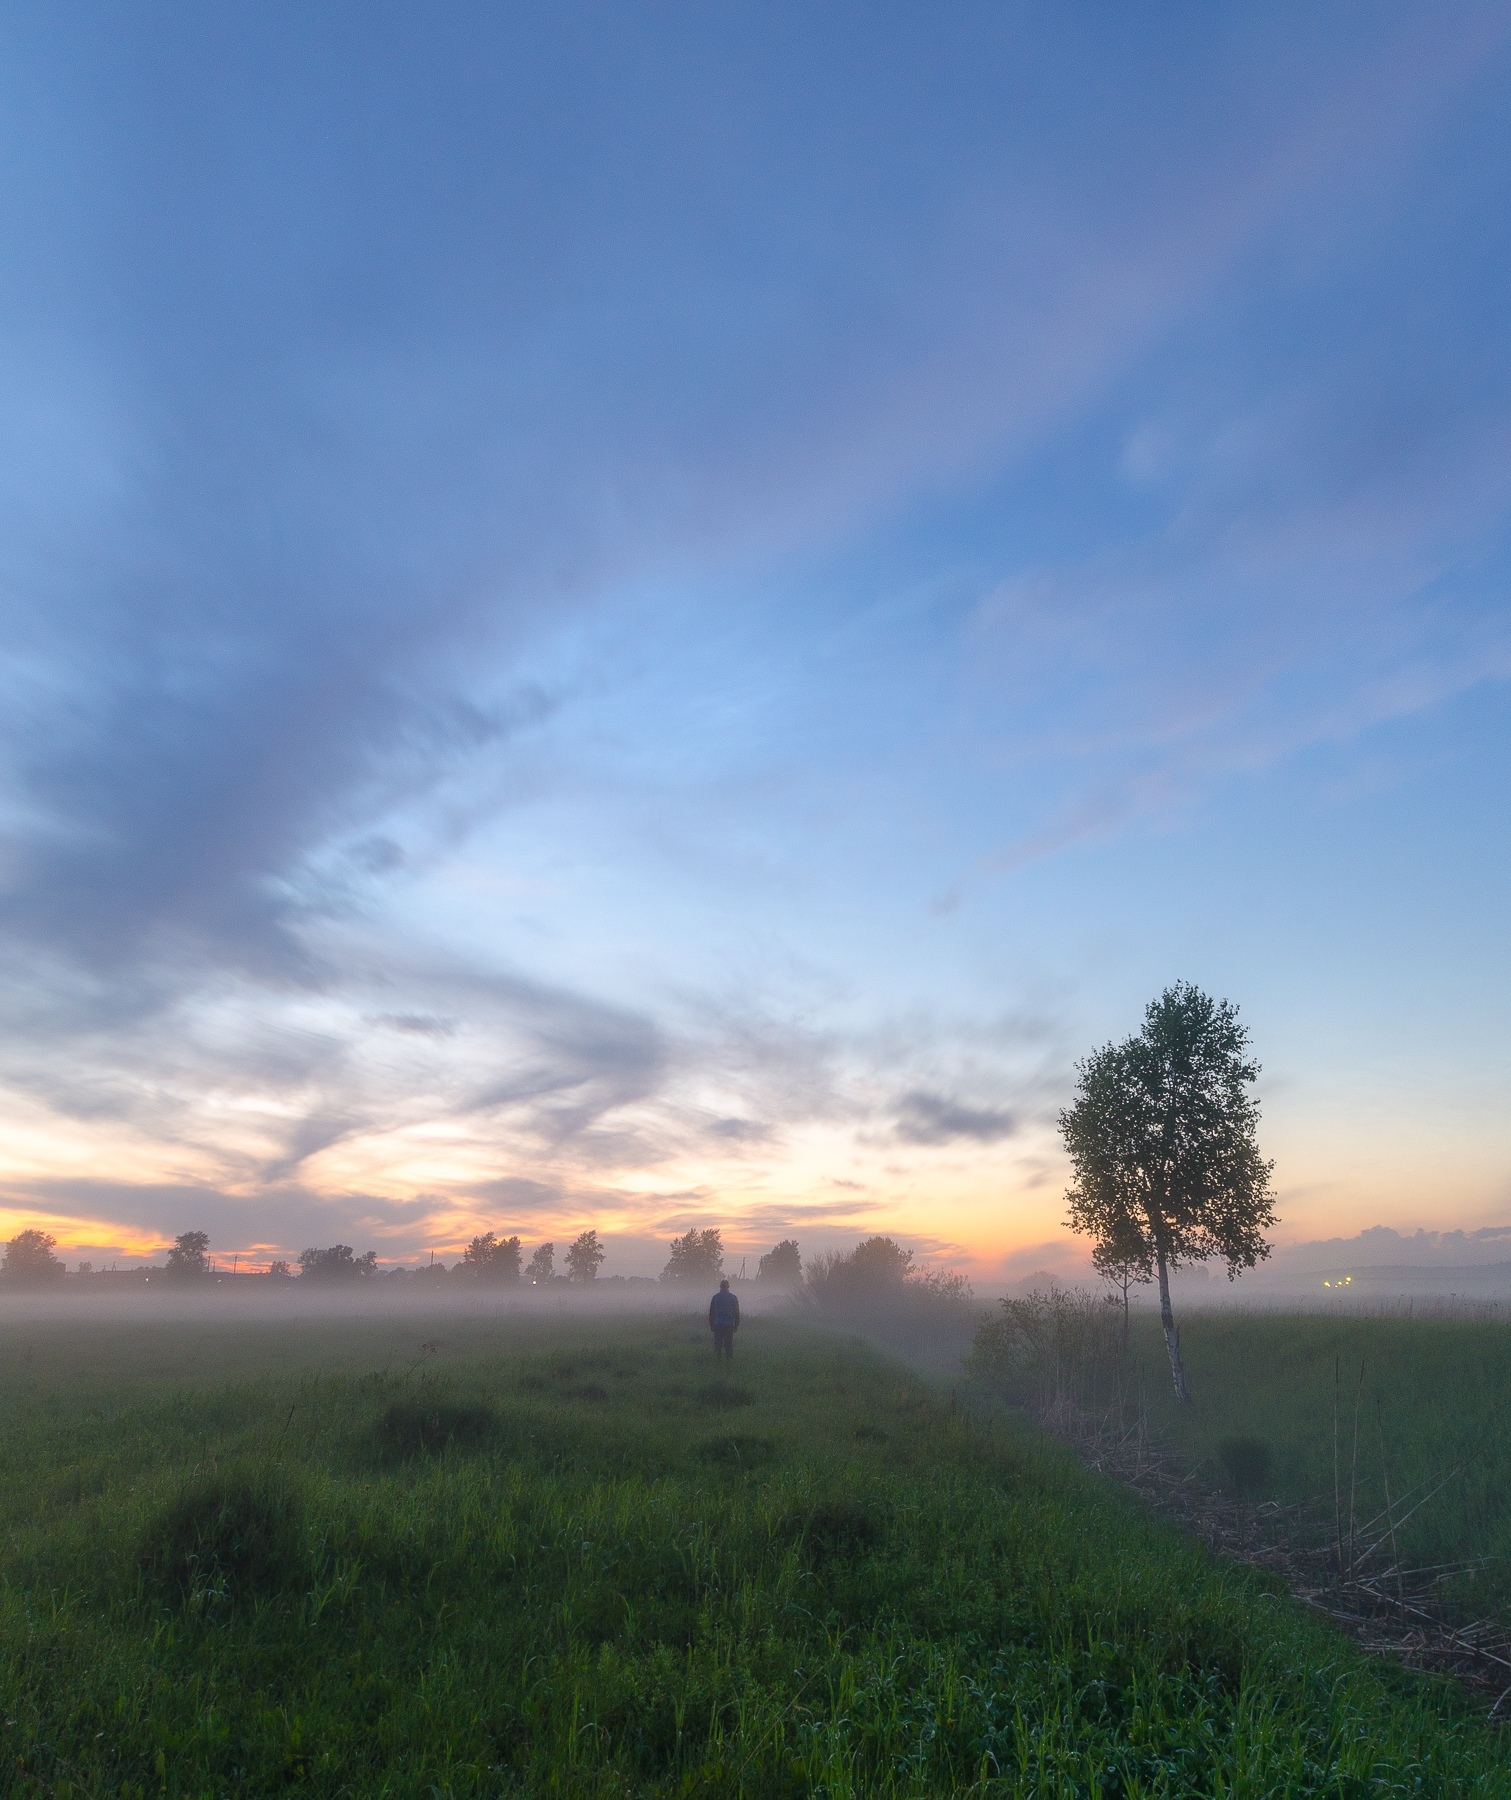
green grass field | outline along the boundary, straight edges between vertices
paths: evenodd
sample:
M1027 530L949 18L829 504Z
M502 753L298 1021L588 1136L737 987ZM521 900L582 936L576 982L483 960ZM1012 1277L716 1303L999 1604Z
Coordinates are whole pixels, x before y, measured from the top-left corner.
M1446 1320L1215 1312L1189 1315L1181 1324L1192 1389L1190 1406L1176 1407L1155 1320L1139 1320L1134 1352L1144 1371L1151 1424L1187 1463L1222 1481L1221 1444L1235 1435L1253 1435L1271 1448L1271 1471L1256 1492L1286 1502L1305 1502L1322 1532L1334 1531L1334 1418L1337 1413L1338 1474L1345 1539L1352 1486L1356 1532L1383 1510L1387 1478L1398 1517L1419 1498L1424 1502L1396 1535L1402 1563L1418 1569L1489 1558L1472 1580L1457 1578L1449 1587L1463 1605L1511 1612L1511 1325Z
M696 1322L665 1319L518 1325L480 1320L194 1325L0 1325L4 1791L53 1795L361 1794L1246 1796L1511 1794L1511 1755L1455 1691L1368 1660L1252 1572L1222 1567L1009 1415L984 1420L861 1344L767 1318L748 1323L734 1370L720 1378Z

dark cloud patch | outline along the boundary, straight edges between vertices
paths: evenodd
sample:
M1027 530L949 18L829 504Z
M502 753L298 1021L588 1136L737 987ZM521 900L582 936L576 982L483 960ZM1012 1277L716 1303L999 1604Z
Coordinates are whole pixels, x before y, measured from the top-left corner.
M730 1117L712 1121L706 1128L709 1136L722 1141L735 1143L767 1142L774 1136L771 1127L763 1122L739 1117Z
M262 1182L274 1186L285 1182L304 1162L360 1131L368 1122L364 1117L347 1112L333 1113L314 1111L299 1119L287 1133L283 1153L264 1165L260 1172Z
M494 1204L534 1213L548 1210L561 1204L564 1190L558 1185L520 1176L508 1176L466 1185L465 1193Z
M970 1107L948 1097L925 1090L915 1090L903 1097L899 1106L895 1127L896 1135L905 1142L921 1145L939 1145L958 1140L970 1140L982 1143L995 1142L1013 1135L1020 1128L1016 1115L1002 1110Z
M470 984L477 999L508 1020L527 1046L510 1072L473 1088L464 1105L469 1112L515 1113L540 1139L557 1144L585 1137L613 1111L657 1094L673 1066L668 1034L649 1014L522 978L494 976Z
M213 1249L268 1244L287 1255L308 1247L364 1239L359 1248L375 1247L384 1256L417 1252L426 1242L428 1225L451 1204L432 1194L400 1199L361 1193L320 1194L291 1185L267 1187L250 1196L230 1193L214 1187L185 1184L145 1184L75 1179L7 1184L5 1201L19 1212L34 1206L40 1216L86 1221L104 1219L169 1240L186 1230L206 1230Z
M1265 216L1225 202L1236 171L1284 195L1293 176L1257 178L1316 95L1278 74L1302 50L1292 21L1252 64L1265 130L1239 115L1209 124L1210 154L1171 154L1171 82L1226 68L1226 36L1199 37L1172 63L1150 38L1131 79L1116 41L1079 46L1104 71L1045 113L1031 70L1063 53L1054 30L984 16L947 35L895 20L865 52L828 22L686 20L670 38L653 18L603 16L586 37L525 10L419 27L392 13L370 41L290 46L256 14L188 29L165 14L75 39L39 28L11 64L49 133L6 165L16 267L0 319L10 340L54 346L0 373L8 413L70 420L46 458L22 439L0 463L14 636L35 676L7 697L9 776L19 797L0 932L114 977L152 966L172 994L196 988L209 968L320 990L334 978L304 927L354 900L321 862L343 840L356 887L397 876L413 858L384 816L476 761L503 758L562 698L515 674L520 651L589 599L669 566L746 567L753 545L830 544L880 507L1079 416L1088 389L1186 312ZM740 194L715 262L697 229L711 193ZM1012 229L1015 208L1048 206L1065 230ZM1085 99L1107 81L1139 101L1108 115ZM1321 67L1354 73L1358 56L1308 38ZM962 194L1002 193L1003 211L962 206ZM1091 224L1122 204L1116 244Z
M885 1207L881 1201L837 1199L833 1201L762 1203L741 1206L739 1225L741 1234L747 1236L764 1232L780 1237L801 1229L844 1228L849 1221L882 1211Z
M370 1022L403 1033L433 1037L454 1037L458 1027L455 1021L425 1012L381 1014L374 1016Z

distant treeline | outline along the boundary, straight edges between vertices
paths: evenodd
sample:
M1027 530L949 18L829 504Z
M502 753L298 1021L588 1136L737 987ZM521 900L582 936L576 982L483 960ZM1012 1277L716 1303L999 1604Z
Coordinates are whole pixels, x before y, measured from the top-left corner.
M375 1251L358 1254L347 1244L305 1249L295 1263L281 1258L264 1268L243 1271L236 1256L229 1267L215 1262L207 1232L181 1232L163 1264L120 1270L93 1269L87 1261L67 1271L51 1234L31 1227L8 1241L0 1268L0 1288L35 1289L58 1284L202 1287L217 1283L266 1288L304 1283L359 1286L470 1285L491 1288L674 1286L704 1293L727 1274L720 1228L693 1228L669 1242L669 1257L659 1278L600 1275L606 1254L595 1229L582 1232L564 1250L559 1270L555 1243L540 1243L528 1253L519 1235L490 1231L474 1237L451 1266L436 1258L428 1267L380 1269ZM785 1239L760 1258L750 1284L790 1296L806 1309L908 1332L919 1324L960 1323L974 1317L970 1284L954 1272L913 1269L913 1254L888 1237L872 1236L847 1253L822 1252L805 1264L797 1240Z
M468 1282L500 1287L578 1285L599 1281L655 1285L648 1277L599 1276L606 1254L595 1229L582 1232L564 1249L559 1270L554 1242L537 1244L527 1257L521 1237L490 1231L473 1238L452 1266L433 1257L429 1266L380 1268L375 1250L357 1254L350 1244L305 1249L294 1263L281 1258L260 1269L241 1269L239 1252L228 1266L215 1264L208 1233L193 1230L178 1235L163 1265L101 1270L84 1260L71 1272L57 1253L53 1234L30 1227L8 1241L0 1268L0 1282L10 1286L38 1287L66 1280L105 1284L159 1282L199 1284L214 1281L353 1283ZM660 1283L709 1285L725 1275L721 1230L694 1228L672 1242ZM786 1239L760 1258L755 1280L767 1285L792 1289L804 1279L798 1242Z

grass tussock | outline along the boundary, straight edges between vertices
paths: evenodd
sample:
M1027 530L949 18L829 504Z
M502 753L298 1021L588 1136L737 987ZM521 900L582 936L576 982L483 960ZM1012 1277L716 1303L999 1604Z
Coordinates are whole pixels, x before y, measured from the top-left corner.
M875 1513L862 1502L844 1498L822 1500L808 1512L791 1515L787 1526L809 1564L820 1569L831 1562L856 1560L868 1553L881 1537L882 1525Z
M435 1455L452 1448L471 1449L483 1443L496 1427L496 1417L490 1406L432 1395L423 1395L395 1400L378 1415L373 1432L381 1452L389 1458L404 1459L421 1455Z
M379 1320L290 1332L226 1328L193 1359L174 1335L99 1331L90 1359L75 1327L23 1359L0 1331L0 1691L6 1791L158 1797L242 1794L657 1797L1133 1797L1149 1800L1414 1794L1511 1797L1508 1749L1455 1692L1369 1660L1252 1571L1220 1565L1006 1411L984 1420L859 1343L756 1317L741 1331L738 1422L703 1397L716 1378L706 1332L681 1319L517 1328L482 1318L449 1326L423 1392L408 1386L416 1345ZM374 1456L375 1419L417 1450ZM480 1422L463 1456L456 1420L441 1404ZM590 1382L606 1395L585 1403L570 1391Z
M137 1559L149 1585L182 1601L241 1600L272 1595L298 1577L301 1562L300 1509L294 1493L278 1471L249 1463L192 1480L151 1524Z
M703 1405L719 1410L728 1410L744 1408L755 1404L755 1395L747 1388L727 1381L716 1381L699 1388L697 1397Z
M1400 1520L1376 1558L1432 1574L1439 1592L1473 1618L1511 1617L1511 1432L1507 1431L1506 1397L1511 1391L1511 1325L1455 1320L1211 1312L1189 1314L1181 1327L1193 1394L1185 1408L1173 1402L1155 1319L1137 1319L1124 1389L1146 1409L1150 1429L1187 1467L1251 1500L1271 1500L1298 1508L1318 1536L1343 1539L1357 1553L1385 1533L1387 1517Z

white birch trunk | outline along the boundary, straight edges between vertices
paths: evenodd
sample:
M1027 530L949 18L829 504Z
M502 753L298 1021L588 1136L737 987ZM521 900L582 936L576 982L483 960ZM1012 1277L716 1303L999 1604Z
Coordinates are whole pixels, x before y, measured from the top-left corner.
M1156 1244L1156 1253L1163 1334L1170 1363L1175 1392L1179 1402L1184 1405L1189 1399L1182 1356L1176 1331L1170 1297L1167 1266L1163 1248Z

